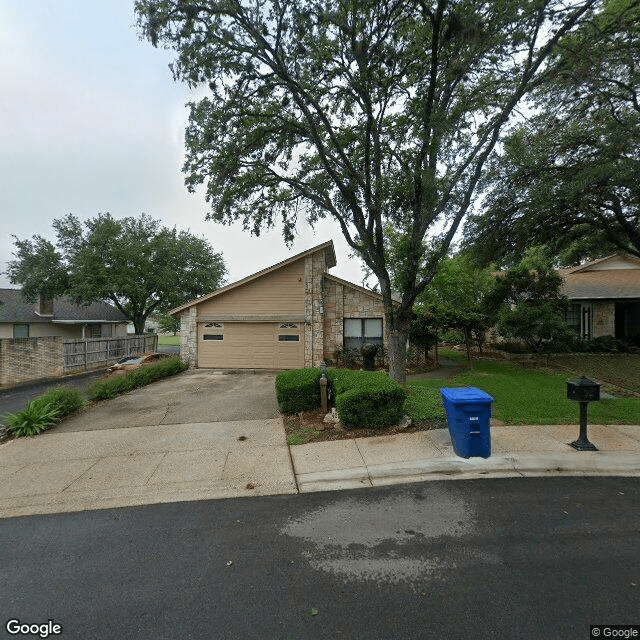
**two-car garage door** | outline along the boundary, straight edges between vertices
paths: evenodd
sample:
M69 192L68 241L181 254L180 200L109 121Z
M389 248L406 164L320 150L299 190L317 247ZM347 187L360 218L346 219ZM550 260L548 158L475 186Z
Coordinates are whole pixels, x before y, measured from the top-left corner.
M198 368L236 368L281 369L304 367L304 323L275 323L263 322L259 323L239 322L199 322L198 327Z

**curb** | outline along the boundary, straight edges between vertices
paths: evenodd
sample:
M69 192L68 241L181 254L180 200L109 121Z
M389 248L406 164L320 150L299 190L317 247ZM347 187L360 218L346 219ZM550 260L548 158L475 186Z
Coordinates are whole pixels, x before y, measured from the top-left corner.
M473 479L517 477L562 476L640 476L640 454L625 452L601 452L581 452L575 457L557 453L543 454L498 454L486 459L478 458L467 459L455 457L411 461L301 474L296 477L300 493L426 481L450 479Z

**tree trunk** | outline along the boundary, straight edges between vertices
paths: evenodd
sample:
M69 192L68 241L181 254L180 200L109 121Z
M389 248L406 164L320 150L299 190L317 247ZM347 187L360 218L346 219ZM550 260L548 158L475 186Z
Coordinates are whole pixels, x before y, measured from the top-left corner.
M469 367L470 370L473 370L473 364L471 356L470 346L469 341L470 343L469 332L468 330L465 326L464 331L465 344L467 353Z
M404 385L406 381L406 335L402 335L397 329L390 329L389 334L389 376L398 383Z
M438 332L436 327L435 332L435 363L436 367L439 367L439 363L438 342Z
M136 316L132 319L134 326L136 335L140 335L144 334L145 320L144 316Z

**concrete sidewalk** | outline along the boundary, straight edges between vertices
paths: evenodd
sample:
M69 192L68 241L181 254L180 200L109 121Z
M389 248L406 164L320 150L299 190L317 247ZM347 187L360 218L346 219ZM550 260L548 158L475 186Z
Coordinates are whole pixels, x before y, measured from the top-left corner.
M45 433L34 439L24 438L10 441L0 447L0 517L77 511L157 503L297 492L281 419L228 422L161 425L75 432Z
M464 459L455 455L447 428L383 437L353 439L292 446L291 453L299 492L334 490L438 479L559 475L610 475L629 476L640 475L640 426L588 426L589 440L599 448L598 452L580 452L567 445L578 438L579 428L576 424L556 426L491 426L491 456L487 459L475 457Z

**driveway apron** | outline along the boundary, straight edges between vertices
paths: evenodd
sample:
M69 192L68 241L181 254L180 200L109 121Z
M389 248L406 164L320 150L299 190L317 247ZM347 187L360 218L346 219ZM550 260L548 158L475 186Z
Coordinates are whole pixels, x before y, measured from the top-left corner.
M85 409L38 437L12 440L0 447L0 517L73 511L178 501L273 494L297 493L285 435L275 396L275 374L223 374L195 369Z

